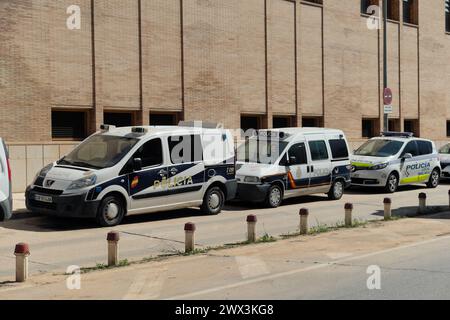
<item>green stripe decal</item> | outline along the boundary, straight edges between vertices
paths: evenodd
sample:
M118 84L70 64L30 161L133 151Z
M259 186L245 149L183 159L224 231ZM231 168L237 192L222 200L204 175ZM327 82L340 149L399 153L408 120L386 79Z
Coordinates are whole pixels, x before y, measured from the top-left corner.
M356 162L352 162L352 165L356 167L360 167L369 168L373 166L372 164L362 163Z
M405 178L401 180L401 184L406 184L420 182L424 182L430 179L430 174L424 174L426 175L421 175Z

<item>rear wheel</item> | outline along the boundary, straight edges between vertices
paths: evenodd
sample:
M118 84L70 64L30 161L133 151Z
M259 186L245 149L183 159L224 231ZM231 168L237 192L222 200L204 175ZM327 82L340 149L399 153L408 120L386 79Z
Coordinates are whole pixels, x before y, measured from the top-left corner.
M389 193L394 193L397 191L399 183L399 180L397 174L393 173L391 173L388 178L387 181L385 188L385 191Z
M96 219L99 224L104 227L110 227L115 226L121 223L125 214L125 210L124 205L122 200L115 196L106 196L102 201L99 207Z
M282 202L283 198L283 192L282 188L278 185L272 185L269 190L265 201L266 206L270 208L276 208L280 206Z
M338 180L334 182L328 194L328 198L331 200L339 200L343 197L344 191L344 185L343 181L339 180Z
M437 188L439 184L440 176L440 171L439 173L438 169L434 169L430 176L429 180L427 183L427 187L430 188Z
M204 197L202 207L201 205L201 209L205 214L212 215L216 215L220 213L224 205L225 201L225 197L224 193L221 189L221 188L216 186L209 189L208 189Z

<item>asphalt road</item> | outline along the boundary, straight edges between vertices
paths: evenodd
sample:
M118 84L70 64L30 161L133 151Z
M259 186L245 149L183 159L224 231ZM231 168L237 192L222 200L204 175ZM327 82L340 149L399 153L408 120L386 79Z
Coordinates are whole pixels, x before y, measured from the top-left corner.
M258 217L257 232L261 236L266 233L274 236L297 232L299 220L298 212L301 207L310 208L310 225L324 224L333 225L344 220L344 203L351 202L355 205L354 217L363 220L374 220L382 218L382 202L385 195L376 190L351 189L341 201L329 202L325 195L305 197L287 201L282 207L275 209L268 209L241 203L229 204L219 216L202 216L198 209L192 209L130 217L125 219L123 224L112 229L121 232L120 253L122 259L134 260L157 255L174 253L184 249L184 224L191 221L197 223L196 242L198 246L214 246L246 240L246 215L255 213ZM97 227L93 221L52 218L24 213L19 213L10 221L0 224L0 279L11 278L14 274L14 245L19 242L28 242L31 248L30 273L35 273L53 271L64 272L69 265L76 265L84 267L93 266L97 263L106 263L106 235L111 229ZM416 212L418 203L418 194L425 191L428 195L428 205L447 208L449 184L445 184L434 190L427 189L423 186L414 186L404 188L394 195L389 195L393 200L394 214L402 215Z

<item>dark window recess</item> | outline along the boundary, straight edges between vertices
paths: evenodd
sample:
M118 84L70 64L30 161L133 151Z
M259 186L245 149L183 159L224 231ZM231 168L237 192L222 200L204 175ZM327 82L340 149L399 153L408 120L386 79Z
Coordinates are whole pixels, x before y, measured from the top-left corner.
M307 156L306 147L304 143L300 143L294 145L290 148L288 152L289 159L290 161L292 157L295 157L295 162L291 163L288 164L291 165L301 165L308 164ZM285 160L284 163L288 163Z
M417 138L419 135L417 130L418 126L418 121L416 120L405 120L404 123L404 131L407 132L413 133Z
M177 125L178 123L178 118L176 114L150 114L150 125L153 126L164 126Z
M278 116L274 116L273 119L273 127L274 129L281 128L287 128L292 127L294 122L292 117L286 117Z
M408 153L412 154L413 157L417 157L419 154L419 150L416 141L412 141L408 143L403 152L402 155L404 155Z
M244 132L245 133L249 130L259 130L260 128L260 117L256 116L241 116L241 128Z
M403 0L403 22L411 24L418 25L418 0Z
M445 0L445 26L446 32L450 32L450 0Z
M107 112L105 113L104 114L104 123L109 125L113 125L117 127L129 127L133 125L133 115L130 113L111 113Z
M433 147L431 142L425 141L417 141L417 143L419 150L419 154L422 155L429 155L433 153Z
M56 111L52 111L52 137L58 139L58 138L65 139L84 139L86 136L86 114L83 112Z
M447 129L447 137L450 137L450 121L447 121L447 127L446 125Z
M134 154L133 158L140 158L142 161L142 167L144 168L161 165L163 163L162 148L162 144L161 139L154 139L148 142L147 142L139 148L137 152Z
M399 7L399 1L397 0L387 0L388 5L387 8L387 18L390 20L399 21L399 16L400 12Z
M368 9L373 5L378 6L378 0L361 0L361 13L363 14L367 14L372 15L376 13L377 12L372 12L372 11Z
M322 5L323 4L323 0L304 0L304 2L308 2Z
M310 141L309 144L311 155L311 159L314 161L318 161L325 160L329 159L328 152L325 141Z
M191 135L187 136L175 136L169 137L169 150L172 164L179 164L186 163L199 162L203 160L203 151L202 142L200 136L196 135Z
M400 120L398 119L389 119L389 131L394 132L399 132L400 130Z
M323 123L322 118L318 117L306 117L302 119L302 127L305 128L316 128L323 127Z
M368 120L366 119L362 121L362 137L367 138L371 138L375 136L375 121L373 120Z
M345 140L344 139L340 139L338 140L329 140L329 142L332 154L333 159L345 159L349 157L349 154L347 144Z

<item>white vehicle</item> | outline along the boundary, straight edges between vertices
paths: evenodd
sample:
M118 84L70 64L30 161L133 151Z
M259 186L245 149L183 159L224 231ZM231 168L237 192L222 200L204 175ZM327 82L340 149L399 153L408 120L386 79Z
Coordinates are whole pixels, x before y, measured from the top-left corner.
M187 122L179 126L161 127L138 127L116 128L112 126L102 126L102 130L87 139L68 155L44 168L36 177L34 182L26 191L27 208L33 211L67 217L95 217L101 226L113 226L119 224L125 215L130 215L200 206L206 214L219 214L225 201L234 198L237 186L235 175L234 141L230 131L213 128L199 128Z
M450 178L450 144L446 144L439 150L439 154L441 165L442 172L441 177L444 178Z
M240 199L256 202L265 202L266 206L274 208L280 206L283 200L289 198L320 193L325 193L333 200L341 199L345 188L350 185L350 176L351 170L348 144L344 133L340 130L316 128L287 128L278 130L260 131L257 136L249 138L239 149L238 154L239 159L237 175L238 181L238 195Z
M384 187L386 192L393 193L397 191L398 186L421 183L425 183L430 188L436 188L439 184L439 180L441 172L439 157L435 144L429 140L416 138L410 133L401 133L387 132L378 137L371 139L354 152L352 159L352 185L372 187Z
M11 177L11 171L9 163L8 151L4 142L0 137L0 221L2 221L10 219L12 214L12 200Z

